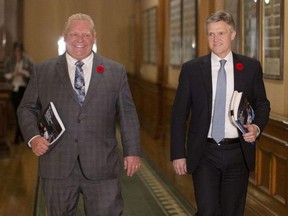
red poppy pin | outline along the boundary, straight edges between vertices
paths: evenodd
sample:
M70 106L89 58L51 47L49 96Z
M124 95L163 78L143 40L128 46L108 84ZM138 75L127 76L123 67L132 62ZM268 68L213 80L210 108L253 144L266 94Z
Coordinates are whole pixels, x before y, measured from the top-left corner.
M238 71L242 71L244 68L243 64L241 63L236 63L236 65L235 66Z
M103 73L105 69L103 65L99 65L99 67L98 65L96 69L98 73Z

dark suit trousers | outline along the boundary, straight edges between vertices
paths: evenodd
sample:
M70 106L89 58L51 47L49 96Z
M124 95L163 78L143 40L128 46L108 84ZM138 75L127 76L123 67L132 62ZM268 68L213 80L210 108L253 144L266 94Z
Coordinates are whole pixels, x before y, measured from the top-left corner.
M245 205L249 176L249 172L245 163L241 148L239 143L220 145L213 143L207 142L204 153L193 175L193 181L198 211L197 216L243 216L244 214Z
M80 165L78 160L71 174L68 178L64 179L51 179L41 178L48 215L49 216L73 216L75 215L79 197L80 193L84 194L83 195L84 207L86 216L118 216L122 214L123 206L123 202L121 194L120 184L120 180L118 179L101 180L97 181L93 180L89 180L84 176Z

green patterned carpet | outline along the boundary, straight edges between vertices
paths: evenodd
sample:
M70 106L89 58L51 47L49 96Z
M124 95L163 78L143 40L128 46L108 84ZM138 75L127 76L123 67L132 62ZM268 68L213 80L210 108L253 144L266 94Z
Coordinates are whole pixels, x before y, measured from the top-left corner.
M195 211L179 193L172 188L160 177L156 173L145 159L142 159L142 163L141 168L137 174L133 178L129 177L123 176L121 180L122 184L122 192L124 200L124 209L123 216L160 216L164 215L171 216L190 216L195 214ZM38 184L36 198L34 216L45 216L45 205L42 192ZM82 199L80 199L76 216L84 216L84 213Z

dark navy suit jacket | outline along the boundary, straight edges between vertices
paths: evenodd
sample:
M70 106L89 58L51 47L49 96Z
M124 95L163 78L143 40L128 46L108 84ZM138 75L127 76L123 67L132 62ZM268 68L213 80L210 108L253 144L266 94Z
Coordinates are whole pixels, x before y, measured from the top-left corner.
M172 111L171 126L171 160L183 158L187 158L187 165L188 173L193 173L204 150L211 120L212 100L212 87L211 64L211 54L183 63L179 78L179 82ZM255 118L252 124L256 124L262 132L269 118L270 104L267 98L263 80L262 68L259 61L251 58L233 53L234 73L234 89L243 92L252 106L255 112ZM246 163L249 170L254 170L255 164L255 145L245 142L239 130L239 136Z

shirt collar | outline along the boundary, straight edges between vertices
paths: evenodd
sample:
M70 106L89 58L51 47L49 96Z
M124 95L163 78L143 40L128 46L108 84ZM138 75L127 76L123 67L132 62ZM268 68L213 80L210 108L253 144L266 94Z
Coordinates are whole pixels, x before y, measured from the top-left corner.
M212 52L211 55L211 59L212 63L217 64L219 64L219 60L220 62L221 58L219 58L216 54ZM233 62L233 56L231 50L224 59L228 62Z
M74 58L66 52L66 58L68 62L68 64L75 65L75 64L78 60ZM81 60L84 64L85 65L86 63L86 66L88 62L91 62L94 55L94 54L92 51L91 54L87 57L86 58Z

